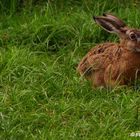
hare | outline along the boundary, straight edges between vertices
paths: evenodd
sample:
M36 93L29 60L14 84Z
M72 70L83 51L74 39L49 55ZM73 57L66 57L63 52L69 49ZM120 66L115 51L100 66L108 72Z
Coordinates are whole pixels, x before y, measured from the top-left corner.
M115 16L111 14L103 14L103 16L101 16L93 17L96 23L98 24L109 33L114 33L118 35L120 39L120 43L106 43L100 44L90 50L81 61L78 66L77 70L79 74L92 82L93 87L101 87L99 86L108 87L114 87L118 85L128 85L130 82L135 80L140 77L140 30L139 30L132 28L127 27L125 23L121 20Z

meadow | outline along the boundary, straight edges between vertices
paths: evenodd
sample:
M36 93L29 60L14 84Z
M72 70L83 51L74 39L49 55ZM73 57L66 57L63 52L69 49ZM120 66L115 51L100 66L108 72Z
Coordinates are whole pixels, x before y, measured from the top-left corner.
M118 42L118 36L107 33L95 24L92 17L95 15L101 15L108 12L116 15L121 18L131 27L140 28L140 5L139 1L129 0L131 1L124 0L123 2L119 0L115 1L106 0L106 1L99 0L95 1L91 0L83 0L75 1L71 0L67 1L61 0L43 2L43 0L38 4L34 5L31 2L27 7L17 8L16 1L6 6L2 5L0 17L0 140L72 140L126 140L140 138L137 136L130 136L133 131L135 133L140 131L140 91L139 82L135 82L133 87L117 87L113 89L92 89L90 83L78 75L76 71L76 67L84 55L93 47L97 44L108 41Z

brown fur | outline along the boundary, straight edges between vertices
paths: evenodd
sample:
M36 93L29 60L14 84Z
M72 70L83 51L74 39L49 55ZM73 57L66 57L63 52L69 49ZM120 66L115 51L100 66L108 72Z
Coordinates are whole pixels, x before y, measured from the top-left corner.
M109 18L102 16L97 18L99 19L103 17L103 22L98 21L98 24L102 26L104 29L105 27L108 32L114 32L118 34L120 38L120 43L108 43L100 44L90 50L86 55L81 61L78 66L77 70L80 74L82 76L91 81L94 87L97 87L102 86L106 87L110 86L113 87L117 85L127 85L132 81L140 77L140 48L140 41L138 40L140 37L139 38L140 31L135 29L133 29L126 27L121 27L120 25L120 29L118 29L118 24L122 25L121 20L116 21L117 17L113 18L111 22L109 21L110 19L110 15ZM117 25L113 25L116 23L112 23L117 21ZM108 27L110 28L108 31ZM135 33L134 35L131 33ZM111 26L109 25L112 24ZM107 24L107 29L106 27ZM135 36L136 33L136 38Z

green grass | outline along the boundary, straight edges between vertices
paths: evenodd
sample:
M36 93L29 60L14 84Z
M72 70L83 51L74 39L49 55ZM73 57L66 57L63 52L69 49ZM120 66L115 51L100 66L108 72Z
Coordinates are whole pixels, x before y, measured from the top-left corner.
M140 130L140 96L139 83L133 87L118 87L112 90L102 89L92 89L89 82L80 78L76 71L77 65L83 56L88 52L90 48L99 43L107 41L116 41L119 39L114 35L108 34L97 26L92 20L92 16L101 14L104 12L111 12L119 16L130 26L140 28L139 20L140 16L139 12L140 10L139 5L136 1L132 1L126 5L122 3L119 5L119 1L108 4L109 0L103 2L100 0L96 2L89 1L89 3L83 0L82 3L70 1L63 4L57 3L53 5L45 5L41 8L35 8L32 12L26 11L22 11L12 16L1 14L0 33L0 140L52 140L58 139L69 140L108 140L124 140L134 139L137 137L130 137L130 132L135 132Z

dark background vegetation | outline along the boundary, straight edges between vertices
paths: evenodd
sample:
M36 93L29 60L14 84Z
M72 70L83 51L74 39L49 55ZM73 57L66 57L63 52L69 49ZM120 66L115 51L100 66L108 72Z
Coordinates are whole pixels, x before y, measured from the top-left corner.
M52 5L58 9L61 10L65 10L69 8L71 8L82 7L84 11L85 10L92 10L95 5L98 4L98 6L103 6L105 11L106 8L108 10L109 7L111 7L110 11L111 10L116 9L124 7L126 8L128 6L132 6L132 3L134 6L138 6L139 2L138 0L130 0L129 2L126 0L123 1L119 0L104 1L100 0L96 1L92 0L74 0L76 1L70 0L37 0L1 0L0 5L1 12L8 13L12 14L18 12L18 11L22 11L24 9L29 10L34 9L35 6L40 6L45 4L48 3Z

